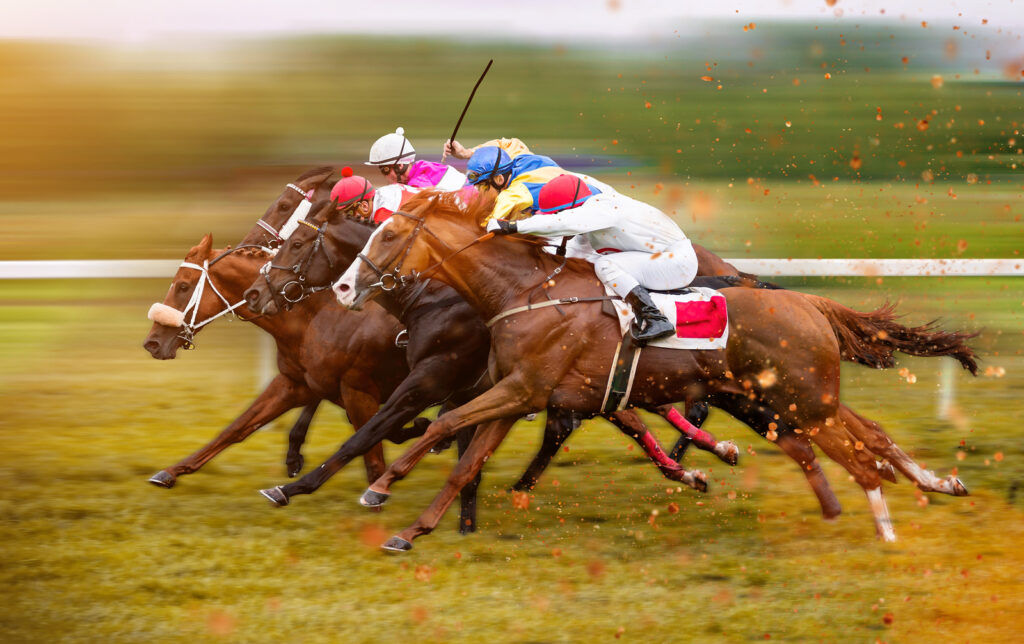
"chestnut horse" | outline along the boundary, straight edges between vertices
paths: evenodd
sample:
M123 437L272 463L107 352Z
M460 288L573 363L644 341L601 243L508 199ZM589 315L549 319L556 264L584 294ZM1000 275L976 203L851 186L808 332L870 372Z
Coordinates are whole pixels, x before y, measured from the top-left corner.
M263 216L240 243L239 248L252 246L270 248L277 248L282 240L280 230L286 226L290 217L299 210L305 211L309 208L300 208L301 204L326 197L335 183L332 179L333 167L323 166L304 173L293 182L288 184L266 210ZM289 442L285 463L288 476L293 477L302 469L303 463L301 448L319 403L319 399L304 408L289 434ZM252 412L252 408L227 428L221 436L219 452L227 445L242 439L250 433L244 428L244 419ZM159 487L171 488L176 483L175 469L159 471L148 480ZM160 348L154 339L146 342L145 347L155 357L172 358L174 354ZM194 345L189 340L178 345L188 349Z
M535 239L480 236L479 221L491 208L485 199L466 207L448 195L422 192L373 234L361 256L334 286L340 302L355 308L377 294L380 282L405 281L415 272L450 284L487 320L526 304L531 292L543 284L546 297L565 306L540 308L502 317L492 328L491 376L496 385L469 403L439 416L426 434L363 495L371 500L388 497L391 484L407 475L429 447L462 426L485 423L430 508L418 521L385 544L388 549L408 550L414 537L430 532L465 481L476 474L519 416L548 406L593 412L601 405L616 342L621 339L618 321L603 313L600 301L606 296L589 263L570 259L556 281L551 276L559 260L542 251ZM850 472L868 496L880 537L895 540L872 455L854 445L860 417L843 411L839 402L840 362L843 357L868 364L887 366L895 349L923 355L952 355L974 374L977 366L963 334L902 327L893 322L890 310L859 314L825 298L781 290L731 288L722 290L730 312L728 345L724 350L677 351L651 347L644 350L637 367L631 403L640 406L699 400L709 395L748 397L766 407L804 438L808 437Z

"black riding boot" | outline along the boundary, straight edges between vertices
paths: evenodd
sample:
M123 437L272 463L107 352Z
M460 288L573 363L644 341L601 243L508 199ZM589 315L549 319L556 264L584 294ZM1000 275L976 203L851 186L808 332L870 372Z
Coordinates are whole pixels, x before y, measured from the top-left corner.
M624 301L631 306L635 315L635 320L631 332L634 340L641 344L671 335L675 332L674 327L653 302L647 290L638 285L632 289Z

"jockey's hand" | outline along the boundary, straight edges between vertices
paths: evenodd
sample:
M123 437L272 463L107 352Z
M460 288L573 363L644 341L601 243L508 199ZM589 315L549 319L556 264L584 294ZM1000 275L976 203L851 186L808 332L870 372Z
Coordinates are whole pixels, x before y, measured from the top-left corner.
M445 143L444 150L444 155L460 159L469 159L472 155L472 151L466 148L457 141L450 140Z
M493 219L488 224L486 230L489 232L494 232L497 234L511 234L517 232L517 226L515 222L499 219Z

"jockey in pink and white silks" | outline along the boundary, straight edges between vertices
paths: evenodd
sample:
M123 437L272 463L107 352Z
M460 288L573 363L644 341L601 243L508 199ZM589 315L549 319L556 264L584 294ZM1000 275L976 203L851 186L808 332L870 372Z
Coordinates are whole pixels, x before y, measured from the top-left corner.
M466 184L466 176L455 168L442 163L415 160L416 153L411 143L404 135L404 129L400 127L393 133L387 134L377 139L371 147L368 160L365 165L376 166L390 184L403 184L416 188L435 188L446 191L460 190Z
M592 194L586 183L574 175L564 174L546 183L539 192L537 215L513 222L499 219L489 221L486 229L500 234L521 233L551 237L581 235L594 250L584 257L595 265L595 271L602 282L633 308L636 319L633 335L638 342L645 343L674 333L674 327L652 301L647 289L668 290L688 286L697 274L698 262L691 243L675 222L657 208L615 192Z

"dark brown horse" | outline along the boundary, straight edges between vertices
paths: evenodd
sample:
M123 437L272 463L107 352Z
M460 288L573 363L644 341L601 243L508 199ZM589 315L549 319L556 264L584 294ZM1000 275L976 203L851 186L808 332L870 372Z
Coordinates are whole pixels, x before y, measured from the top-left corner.
M688 352L646 348L639 362L631 402L640 406L699 400L711 395L748 397L771 410L804 439L809 438L851 473L868 495L879 535L888 540L895 538L881 492L879 475L872 455L855 447L856 418L842 409L839 400L839 369L842 356L869 364L885 363L896 347L922 355L952 355L974 373L977 368L964 334L928 330L918 333L894 323L891 315L856 313L829 300L782 290L732 288L723 290L730 312L729 343L725 350ZM548 406L592 412L600 406L615 345L620 338L617 321L602 312L600 301L605 291L586 261L570 261L557 279L546 283L546 296L566 304L503 317L492 329L491 373L495 386L468 404L444 414L431 424L426 434L366 492L371 499L386 498L394 481L404 477L432 444L466 424L483 424L445 487L420 519L384 546L393 549L408 550L414 537L430 532L467 477L473 477L520 415ZM372 236L362 254L367 258L351 266L335 287L341 301L355 307L376 294L381 281L404 281L414 271L452 285L487 320L526 303L530 292L549 277L558 262L531 240L481 237L478 221L490 208L483 200L467 208L448 196L426 193L415 198ZM873 324L875 329L898 328L898 333L865 333ZM571 298L585 299L570 306Z

